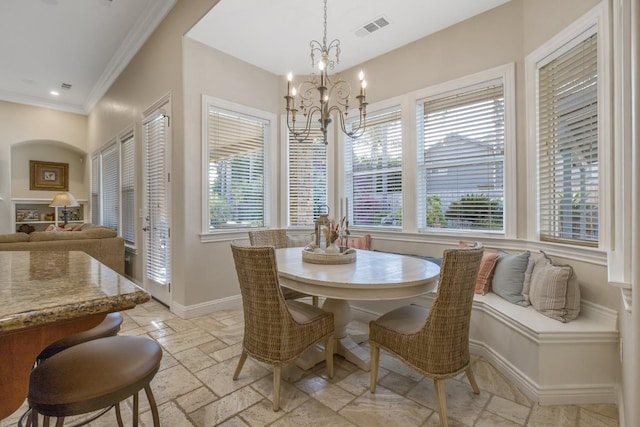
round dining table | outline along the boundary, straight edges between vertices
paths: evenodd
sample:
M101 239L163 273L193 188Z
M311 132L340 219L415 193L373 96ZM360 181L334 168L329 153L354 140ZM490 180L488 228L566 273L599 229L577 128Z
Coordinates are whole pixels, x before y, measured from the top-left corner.
M302 261L302 247L276 249L276 253L279 281L282 286L311 295L325 298L322 308L334 314L334 324L335 352L364 370L369 371L369 353L357 344L369 337L349 335L346 327L351 320L351 311L349 300L370 301L404 299L413 297L435 290L440 272L440 267L435 263L419 258L391 253L357 250L356 262L345 264L318 264ZM297 363L302 369L308 369L324 359L321 349L315 349L305 354Z

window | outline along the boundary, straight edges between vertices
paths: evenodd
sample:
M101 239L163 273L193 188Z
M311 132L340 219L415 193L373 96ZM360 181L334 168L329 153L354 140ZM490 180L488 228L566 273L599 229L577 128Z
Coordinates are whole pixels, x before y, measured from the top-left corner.
M253 227L263 227L266 223L266 197L265 148L271 135L271 124L273 120L267 113L263 113L230 103L205 97L206 121L207 196L208 218L206 228L210 233L217 230Z
M312 227L320 212L320 207L327 204L327 147L324 143L322 131L318 128L312 130L307 138L302 142L289 135L288 142L288 224L291 227Z
M108 227L118 230L119 216L119 210L120 206L119 201L119 152L117 144L113 144L100 153L101 189L101 208L102 206L101 224Z
M417 126L419 223L421 229L489 230L504 231L504 158L505 136L505 100L503 79L499 78L452 91L438 94L418 101L416 121Z
M135 184L135 141L133 132L129 131L94 154L91 159L91 219L94 224L100 224L115 229L124 238L127 245L131 246L135 245L135 194L134 190Z
M402 130L401 111L398 107L389 111L370 114L367 118L367 126L363 135L356 139L347 138L345 147L346 171L346 194L349 199L348 214L351 226L402 226Z
M122 236L129 245L135 245L135 141L132 134L122 140L121 145L121 154L120 158L121 164L121 181L120 185L122 232Z
M599 114L598 95L599 85L597 35L594 28L536 65L537 86L536 99L538 219L540 240L590 246L598 246L599 198L599 183L600 179L598 146L599 136Z

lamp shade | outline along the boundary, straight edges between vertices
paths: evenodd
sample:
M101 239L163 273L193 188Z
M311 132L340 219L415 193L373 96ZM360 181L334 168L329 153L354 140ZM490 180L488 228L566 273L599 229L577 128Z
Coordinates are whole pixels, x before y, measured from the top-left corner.
M72 207L79 206L79 204L75 198L71 193L67 192L63 192L57 194L49 206L52 207Z

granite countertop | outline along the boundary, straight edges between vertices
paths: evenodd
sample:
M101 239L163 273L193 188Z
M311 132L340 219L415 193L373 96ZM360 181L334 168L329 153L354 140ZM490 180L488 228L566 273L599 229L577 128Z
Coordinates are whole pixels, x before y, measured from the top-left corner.
M123 276L83 252L78 251L62 252L36 251L0 251L0 334L86 316L129 309L150 299L147 292Z

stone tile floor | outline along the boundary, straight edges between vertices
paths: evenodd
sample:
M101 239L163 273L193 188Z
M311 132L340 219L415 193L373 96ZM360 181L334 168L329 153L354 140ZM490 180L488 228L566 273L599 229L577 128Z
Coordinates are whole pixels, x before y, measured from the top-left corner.
M433 383L385 353L381 353L381 366L377 391L373 395L368 392L369 375L337 355L334 360L336 371L333 379L328 379L323 364L305 372L292 365L287 370L288 379L282 382L280 412L272 412L272 372L269 367L248 359L237 381L231 380L241 351L243 332L243 316L241 310L222 311L189 320L180 319L159 303L152 301L125 312L121 335L145 335L158 341L165 351L160 370L151 383L159 408L161 424L168 427L251 426L363 426L439 426L439 421ZM617 406L608 404L592 405L542 406L532 402L487 362L474 356L472 367L481 390L480 395L474 395L464 375L446 381L449 426L501 427L522 426L602 427L619 426ZM142 426L152 426L148 403L142 391L140 401ZM91 427L110 427L116 425L114 410L91 423ZM0 423L0 427L15 426L26 405ZM126 426L131 424L131 398L122 407ZM362 332L367 330L367 323L355 320L350 326L353 331Z

